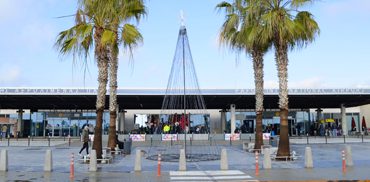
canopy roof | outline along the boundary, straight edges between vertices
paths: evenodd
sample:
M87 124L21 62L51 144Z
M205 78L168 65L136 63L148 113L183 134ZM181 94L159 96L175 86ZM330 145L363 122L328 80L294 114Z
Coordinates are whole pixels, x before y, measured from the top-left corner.
M34 110L45 109L95 109L96 95L96 89L70 88L0 88L0 109L30 109ZM358 106L366 104L370 104L370 89L289 89L289 107L293 109L324 108L338 108L343 104L347 107ZM201 90L207 109L229 109L231 104L236 104L238 109L254 109L255 105L254 89L201 89ZM118 102L120 109L161 109L162 104L165 93L165 89L118 89ZM278 89L267 89L263 92L265 93L264 105L266 109L278 109ZM191 91L188 91L189 95L191 95ZM108 109L108 101L106 107Z

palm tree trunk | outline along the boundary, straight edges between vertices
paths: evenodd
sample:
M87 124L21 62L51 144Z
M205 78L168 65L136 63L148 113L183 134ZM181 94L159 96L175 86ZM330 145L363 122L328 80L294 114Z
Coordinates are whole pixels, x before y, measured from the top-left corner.
M99 82L96 104L97 116L96 121L95 132L94 136L93 149L96 150L97 156L100 159L102 156L102 125L103 115L105 106L107 79L108 81L108 62L109 58L108 55L108 51L100 42L103 30L103 28L97 26L96 31L94 37L96 45L95 48L95 56L97 60L98 68L98 84Z
M279 82L279 97L280 119L280 138L277 156L290 156L290 146L288 132L288 77L288 63L287 46L283 45L278 45L274 47L277 50L275 54L276 58L278 72Z
M110 119L109 126L108 147L113 150L115 150L114 149L116 145L116 128L117 108L117 80L118 60L118 49L116 45L115 44L111 50L111 55L109 71L109 78L110 78L109 82L110 92L109 103ZM116 44L118 41L118 35L116 31Z
M254 51L252 52L255 83L255 97L256 101L255 105L256 113L256 131L255 136L256 140L255 141L255 145L254 149L261 149L261 145L263 144L262 133L262 129L263 109L264 109L263 104L264 97L263 86L264 82L263 77L264 76L263 69L263 53L259 51Z

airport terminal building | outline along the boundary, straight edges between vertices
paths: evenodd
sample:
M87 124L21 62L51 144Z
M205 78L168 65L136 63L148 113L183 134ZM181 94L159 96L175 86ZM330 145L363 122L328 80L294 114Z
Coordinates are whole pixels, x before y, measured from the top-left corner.
M86 88L0 88L0 118L1 132L7 136L13 136L17 132L20 137L37 136L49 136L53 137L66 136L79 136L81 127L87 124L91 126L95 125L96 116L95 111L95 106L97 90ZM289 136L306 135L328 135L328 129L331 136L339 134L348 135L364 132L364 126L370 126L370 89L289 89ZM254 111L255 103L254 89L202 89L201 93L207 108L206 113L199 114L196 110L188 109L186 114L189 119L189 133L254 133L256 116ZM118 116L116 122L116 130L120 133L129 133L152 132L144 129L152 126L153 124L162 126L163 123L171 122L176 115L164 115L162 105L166 90L162 89L118 89ZM263 123L263 129L279 135L279 126L278 89L265 89ZM108 134L109 122L108 101L103 119L103 134ZM181 109L178 113L180 118Z

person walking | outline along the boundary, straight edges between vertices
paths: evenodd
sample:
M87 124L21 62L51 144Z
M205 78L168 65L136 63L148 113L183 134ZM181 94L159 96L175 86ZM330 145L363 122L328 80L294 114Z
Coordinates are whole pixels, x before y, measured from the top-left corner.
M89 145L88 147L89 137L89 129L87 125L83 128L82 135L82 137L83 145L80 151L79 152L79 156L82 156L81 152L86 148L86 152L89 157L89 150L88 152Z
M4 124L2 127L2 137L5 138L6 138L7 134L7 130L8 130L7 126Z

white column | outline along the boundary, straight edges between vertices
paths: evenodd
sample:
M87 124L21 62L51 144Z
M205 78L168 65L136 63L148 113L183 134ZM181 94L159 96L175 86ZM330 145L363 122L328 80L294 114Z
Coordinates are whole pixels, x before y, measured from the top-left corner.
M43 112L43 137L47 136L46 135L46 120L47 116L46 118L46 112Z
M208 111L210 115L209 121L208 122L210 129L210 133L222 133L221 120L220 116L221 116L219 111L217 110L208 110Z
M124 131L125 127L125 111L121 111L120 113L119 111L119 131Z
M125 112L124 127L124 129L128 132L130 132L133 128L134 130L135 114L135 110L128 110L126 114Z
M236 108L235 104L231 104L230 107L231 117L230 126L231 130L231 134L234 134L235 128L236 128L235 123L235 106Z
M119 131L119 120L120 122L119 117L120 119L119 110L119 106L117 103L116 112L116 129L114 130Z
M52 124L52 137L54 137L54 121Z
M223 110L220 111L221 115L221 133L224 133L226 125L226 112Z
M341 106L341 117L342 131L343 135L347 135L348 133L347 128L346 113L346 109L343 103Z

